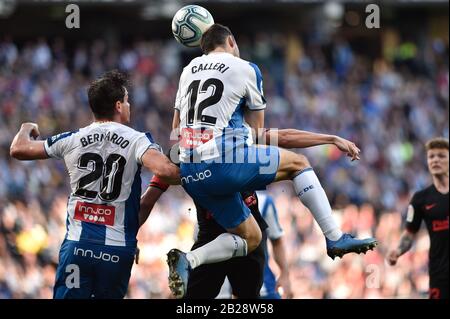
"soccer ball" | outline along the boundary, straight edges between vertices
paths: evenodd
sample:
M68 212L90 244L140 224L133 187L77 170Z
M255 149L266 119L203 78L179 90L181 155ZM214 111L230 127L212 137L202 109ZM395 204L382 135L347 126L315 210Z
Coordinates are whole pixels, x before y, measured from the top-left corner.
M196 5L187 5L177 11L172 20L172 32L176 40L180 43L188 47L196 47L200 45L201 36L210 26L214 24L214 20L211 14L203 7Z

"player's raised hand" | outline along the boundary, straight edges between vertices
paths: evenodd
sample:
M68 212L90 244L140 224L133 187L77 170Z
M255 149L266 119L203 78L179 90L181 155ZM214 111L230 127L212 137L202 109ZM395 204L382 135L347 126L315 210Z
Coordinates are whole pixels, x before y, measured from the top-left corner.
M335 139L334 143L339 150L347 154L347 156L352 158L351 159L352 161L361 159L360 158L360 149L352 142L343 138L336 136Z

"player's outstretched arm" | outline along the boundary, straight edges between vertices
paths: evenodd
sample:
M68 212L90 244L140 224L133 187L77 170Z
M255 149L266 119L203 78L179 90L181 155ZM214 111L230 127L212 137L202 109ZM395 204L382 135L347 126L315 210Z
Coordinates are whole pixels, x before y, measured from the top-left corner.
M165 155L154 149L148 149L142 157L142 161L143 165L153 172L153 173L161 178L169 184L173 185L177 185L181 184L179 168L170 161Z
M261 143L269 145L277 140L278 146L288 149L295 148L304 148L327 144L333 144L341 151L347 154L352 160L359 160L360 149L352 142L338 136L334 135L323 134L293 129L283 129L279 130L268 130L264 131L263 135L260 139Z
M411 249L413 243L416 235L407 230L405 230L402 235L400 241L398 248L389 252L387 258L388 263L392 266L394 266L397 262L399 257Z
M33 140L30 138L36 139L40 135L38 125L35 123L23 123L19 131L14 138L10 147L10 156L17 159L22 160L30 160L45 159L49 158L48 154L46 153L44 145L44 141L39 141Z

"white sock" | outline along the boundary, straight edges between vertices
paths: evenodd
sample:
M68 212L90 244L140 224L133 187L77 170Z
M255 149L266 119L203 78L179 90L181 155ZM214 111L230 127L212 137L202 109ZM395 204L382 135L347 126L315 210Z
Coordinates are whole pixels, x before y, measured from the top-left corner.
M227 260L234 257L247 256L247 244L246 240L234 234L228 233L223 233L212 241L192 251L186 253L186 257L190 263L192 270L203 264L215 263Z
M293 180L295 190L302 203L310 210L325 236L332 241L336 241L342 236L342 232L335 221L332 215L332 210L325 192L312 168L307 168L299 172L299 173Z

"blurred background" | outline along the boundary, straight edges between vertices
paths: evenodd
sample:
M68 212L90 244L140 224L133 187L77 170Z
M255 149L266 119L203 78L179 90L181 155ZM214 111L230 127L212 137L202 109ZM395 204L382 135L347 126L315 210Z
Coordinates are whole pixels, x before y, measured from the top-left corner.
M427 268L429 240L424 227L412 250L402 257L396 267L389 267L384 260L387 251L397 245L404 222L405 211L412 193L430 184L423 145L430 137L448 136L449 80L449 5L447 1L386 1L380 4L380 28L366 28L366 1L244 1L195 1L209 10L216 21L229 26L236 36L243 58L257 63L262 70L267 101L266 128L294 128L339 135L356 142L362 150L361 162L351 164L335 147L325 146L302 150L316 169L343 229L359 236L375 236L380 243L376 250L365 255L348 255L333 262L326 256L325 241L311 215L295 197L289 184L278 183L270 187L269 192L274 198L285 233L294 298L426 298L428 286ZM182 67L201 52L196 49L185 49L172 38L170 23L173 15L186 1L102 0L73 1L80 7L80 29L68 29L65 25L67 1L23 0L0 0L0 298L51 298L59 247L65 234L65 210L69 188L68 177L62 161L20 162L9 158L9 146L22 121L38 122L43 137L87 125L91 120L86 91L90 81L114 67L129 73L132 84L130 92L134 128L149 132L167 151L175 95ZM187 251L193 242L196 214L194 205L180 187L173 187L160 199L149 219L139 232L140 264L133 267L127 298L169 298L165 255L173 246ZM147 172L143 172L143 190L152 176Z

